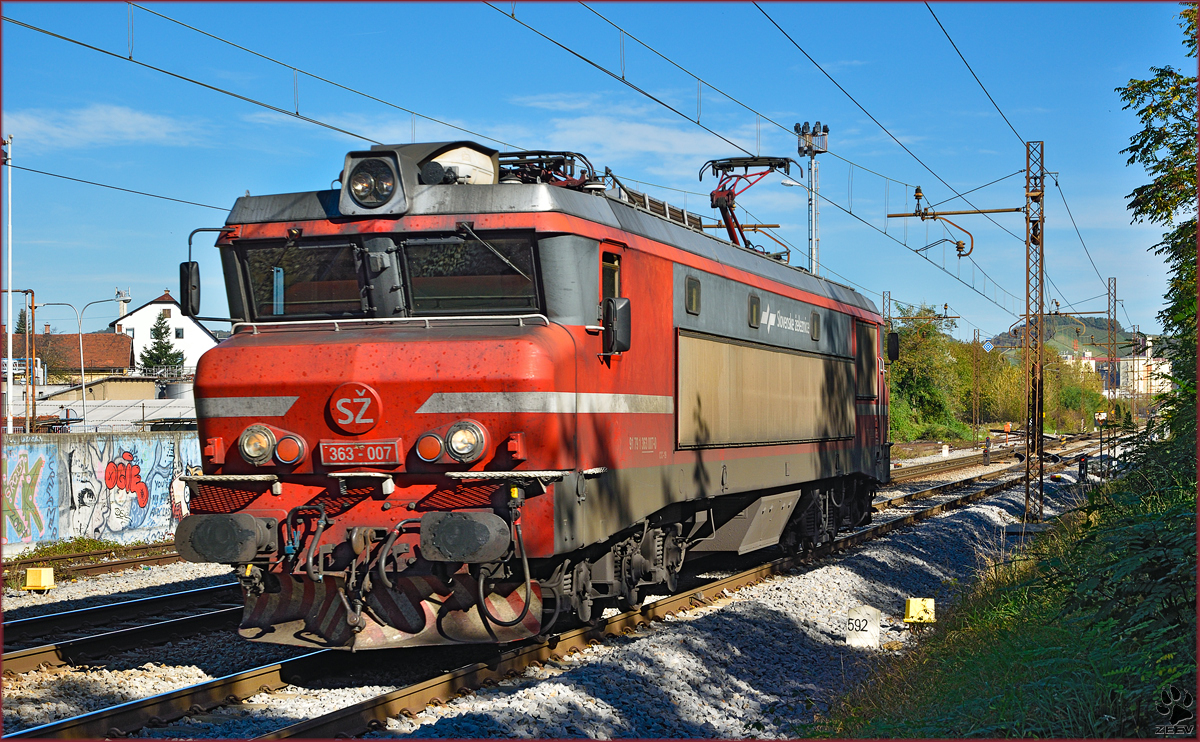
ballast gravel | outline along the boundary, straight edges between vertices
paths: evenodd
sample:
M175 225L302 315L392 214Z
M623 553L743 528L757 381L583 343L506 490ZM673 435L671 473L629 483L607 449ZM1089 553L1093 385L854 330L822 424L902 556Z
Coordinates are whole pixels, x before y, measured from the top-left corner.
M5 620L13 620L114 603L204 587L236 581L229 565L177 562L169 565L131 569L60 582L49 591L42 593L4 588L2 606Z
M958 509L734 593L719 595L715 602L566 657L441 706L425 708L412 718L394 718L370 737L419 738L514 737L632 738L636 737L781 738L798 735L795 725L827 713L832 702L865 677L868 664L887 652L900 652L913 636L902 620L905 597L934 597L941 610L965 587L985 558L1016 547L1004 538L1004 526L1020 520L1024 489L1014 488L986 500ZM263 734L400 687L404 683L387 674L362 678L341 688L328 683L292 685L273 693L260 693L241 703L175 722L165 728L142 730L138 736L182 738L245 737ZM849 609L865 604L882 610L881 649L848 648L844 638ZM1060 515L1077 497L1073 476L1062 474L1057 482L1047 479L1046 516Z

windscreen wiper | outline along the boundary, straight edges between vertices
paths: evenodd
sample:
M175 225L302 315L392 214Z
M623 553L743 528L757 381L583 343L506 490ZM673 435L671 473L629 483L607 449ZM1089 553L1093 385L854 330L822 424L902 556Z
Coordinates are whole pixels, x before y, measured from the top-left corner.
M467 223L464 222L459 225L474 238L486 247L506 264L515 271L531 283L533 279L522 271L506 257L495 248L479 237Z

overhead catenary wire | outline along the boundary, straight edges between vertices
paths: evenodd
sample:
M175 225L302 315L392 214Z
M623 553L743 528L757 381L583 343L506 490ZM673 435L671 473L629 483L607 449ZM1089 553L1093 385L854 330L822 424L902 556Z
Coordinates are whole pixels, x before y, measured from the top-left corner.
M136 60L129 59L119 54L86 43L3 15L3 20L13 24L102 54L120 60L208 89L267 109L295 119L301 120L349 136L376 144L382 143L358 133L251 98L165 69Z
M1026 141L1018 132L1000 108L982 82L971 67L947 31L930 6L928 2L925 2L925 7L929 10L935 21L946 37L975 80L1006 123L1023 146Z
M697 84L705 86L758 117L786 132L790 135L794 133L793 129L749 105L682 66L604 15L600 13L586 3L581 1L581 5L620 32L680 71L696 80ZM911 188L913 185L880 173L853 162L831 151L827 150L823 154L830 155L848 164L870 173L887 181L896 182ZM699 121L699 110L695 121Z
M944 179L934 171L918 156L898 139L894 134L866 109L812 57L755 1L754 4L767 19L774 26L828 79L889 137L927 171L953 193L974 209L979 210L971 201L967 199ZM987 219L1002 230L1018 240L1024 241L1024 239L997 222L988 214L983 214Z
M1059 193L1072 224L1084 250L1098 278L1105 287L1107 292L1107 283L1099 271L1088 249L1077 224L1070 209L1060 185L1057 177L1051 176Z
M617 73L592 60L526 23L509 15L485 0L484 4L568 53L607 75L614 80L629 87L736 148L748 156L752 154L749 150L683 113L674 107L623 78ZM912 252L917 252L907 245L829 198L822 196L823 200ZM1013 311L938 264L922 255L929 263L1010 314L1016 316ZM1018 297L1002 287L987 274L973 259L968 258L993 284L997 288L1015 301Z
M929 2L925 2L925 7L929 12L930 16L934 17L934 21L942 31L942 34L946 35L946 39L954 49L954 51L959 57L978 85L979 83L979 88L992 104L996 111L1012 131L1021 144L1025 144L1025 138L1021 136L1020 132L1016 131L1016 128L1000 108L1000 103L996 103L996 98L992 97L986 86L973 69L959 48L958 44L954 43L954 38L950 37L950 33L942 23L941 19L937 17L937 13L934 12L934 8L930 7ZM1058 191L1058 196L1062 197L1062 204L1067 210L1067 214L1070 218L1070 222L1075 229L1075 233L1079 238L1079 243L1084 247L1084 251L1087 255L1088 262L1092 263L1092 269L1096 271L1096 276L1105 286L1108 286L1096 265L1096 261L1093 261L1091 252L1087 250L1087 245L1084 240L1084 235L1080 234L1079 227L1075 222L1075 218L1070 211L1070 205L1067 204L1067 196L1063 195L1062 188L1058 183L1058 180L1054 174L1048 173L1054 181L1055 186ZM1058 298L1066 301L1069 306L1075 307L1060 290L1049 274L1046 274L1046 278L1058 293Z
M308 77L390 107L447 127L492 141L513 149L527 149L516 145L442 120L386 100L292 65L166 15L135 3L128 3L131 6L225 44ZM296 92L296 105L298 113L298 92Z
M227 212L231 209L227 207L222 207L140 191L53 173L10 164L7 165L14 169L99 187L163 200Z
M998 183L1015 176L1026 172L1022 169L1001 177L977 187L963 192L962 195L966 195ZM959 197L954 196L933 204L929 204L929 208L933 208L947 202Z
M626 79L620 74L609 69L561 43L522 21L511 16L485 0L483 4L520 25L575 57L612 78L612 79L625 85L681 117L693 123L748 156L752 156L752 152L748 149L692 118L678 109L639 87Z

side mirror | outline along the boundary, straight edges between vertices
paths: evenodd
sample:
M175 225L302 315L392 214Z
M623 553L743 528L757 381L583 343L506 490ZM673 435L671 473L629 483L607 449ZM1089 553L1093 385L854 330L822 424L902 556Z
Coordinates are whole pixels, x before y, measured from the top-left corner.
M180 294L179 299L183 315L190 317L196 317L199 313L201 296L200 291L200 274L198 262L193 261L180 263Z
M889 332L887 338L887 356L889 361L893 362L899 359L899 337L897 332Z
M616 298L606 298L603 303L603 353L608 354L616 354L628 351L631 345L631 316L630 299L622 297Z

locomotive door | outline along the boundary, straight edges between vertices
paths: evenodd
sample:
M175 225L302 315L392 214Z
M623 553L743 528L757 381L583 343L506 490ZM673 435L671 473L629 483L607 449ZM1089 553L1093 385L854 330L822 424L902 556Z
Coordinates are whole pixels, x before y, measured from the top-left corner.
M589 466L616 470L606 483L612 496L623 502L613 504L620 520L641 518L643 508L658 509L662 504L644 495L661 489L660 467L670 467L674 449L674 393L673 318L671 302L672 263L638 248L636 237L627 243L604 239L598 244L599 279L595 297L599 307L609 298L627 298L630 306L630 349L620 354L598 355L601 341L596 337L580 360L580 392L595 392L593 409L604 414L580 415L580 431L588 431L594 450L582 452Z

